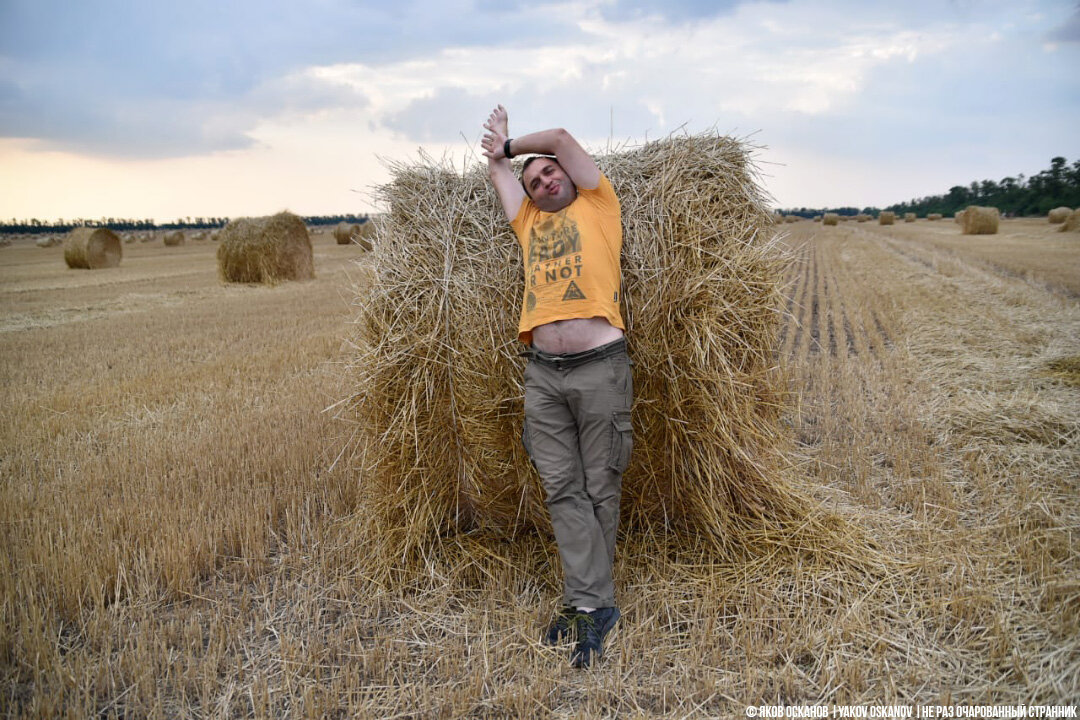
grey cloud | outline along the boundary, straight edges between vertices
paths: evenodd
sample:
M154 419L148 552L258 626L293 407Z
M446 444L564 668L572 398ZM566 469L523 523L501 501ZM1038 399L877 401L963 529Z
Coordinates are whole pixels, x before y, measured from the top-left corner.
M0 136L35 137L54 147L121 155L178 156L243 146L260 113L324 107L355 107L364 101L343 89L297 85L283 79L310 65L353 62L377 65L429 54L448 46L464 47L506 42L507 13L475 12L474 0L399 0L392 2L325 0L315 5L284 0L192 0L182 3L149 3L136 0L1 0L0 5ZM569 38L579 32L549 13L547 18L527 23L528 36L514 35L519 42L556 33ZM169 108L154 124L140 121L142 107Z
M607 20L624 20L653 15L658 15L669 21L679 23L728 14L732 12L747 0L617 0L613 3L601 6L601 13ZM768 0L772 2L787 2L787 0Z
M1047 39L1054 42L1071 43L1080 43L1080 4L1076 9L1069 19L1064 23L1052 31L1048 33Z

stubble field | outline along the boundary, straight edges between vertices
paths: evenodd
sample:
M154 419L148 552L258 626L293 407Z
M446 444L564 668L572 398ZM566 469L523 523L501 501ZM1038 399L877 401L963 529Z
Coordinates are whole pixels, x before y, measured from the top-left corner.
M1004 220L999 236L965 237L951 221L827 227L804 221L783 227L793 259L776 360L790 376L789 427L798 477L823 507L870 539L876 554L844 568L751 555L738 565L719 565L691 551L668 553L662 539L628 535L621 545L616 581L624 614L603 663L586 673L569 668L565 650L542 649L535 639L557 598L554 553L547 538L520 539L530 563L510 567L479 538L456 538L462 562L432 561L433 582L396 587L366 576L355 529L364 522L359 482L336 457L354 430L325 410L351 392L343 361L369 276L369 256L315 235L316 280L266 287L223 285L217 278L213 243L126 245L123 263L113 270L75 271L64 267L61 248L39 249L24 241L0 250L0 544L0 714L17 717L728 717L760 704L1075 703L1080 684L1080 236L1059 234L1043 220Z

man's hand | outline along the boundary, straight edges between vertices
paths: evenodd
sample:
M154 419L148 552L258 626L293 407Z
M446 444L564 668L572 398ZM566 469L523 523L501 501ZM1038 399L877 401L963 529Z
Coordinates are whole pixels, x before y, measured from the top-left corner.
M508 137L508 115L504 107L500 104L490 114L488 120L482 126L490 132L484 134L481 144L484 156L492 160L499 160L505 158L504 144Z

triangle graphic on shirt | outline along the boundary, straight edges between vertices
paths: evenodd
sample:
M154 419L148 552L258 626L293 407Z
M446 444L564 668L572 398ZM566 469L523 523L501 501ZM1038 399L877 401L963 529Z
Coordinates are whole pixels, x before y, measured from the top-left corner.
M571 280L562 298L562 301L573 300L587 299L580 289L573 280Z

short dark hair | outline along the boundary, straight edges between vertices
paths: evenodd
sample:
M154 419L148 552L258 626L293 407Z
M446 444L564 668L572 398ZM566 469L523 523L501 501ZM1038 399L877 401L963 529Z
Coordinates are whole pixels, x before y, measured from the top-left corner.
M536 160L543 158L549 159L558 163L557 157L553 155L541 154L536 154L528 157L524 162L521 169L521 174L520 181L524 190L525 190L527 196L531 198L531 194L525 184L524 177L525 172L529 165Z

